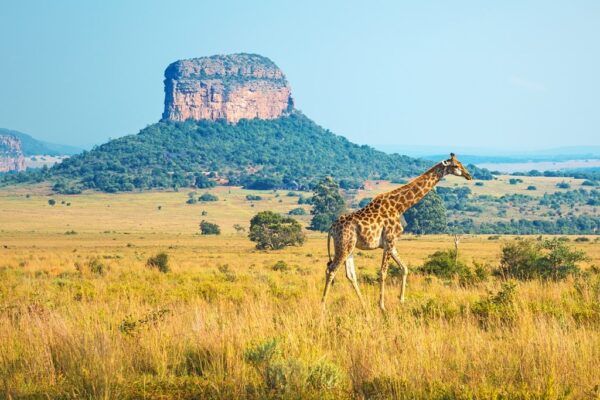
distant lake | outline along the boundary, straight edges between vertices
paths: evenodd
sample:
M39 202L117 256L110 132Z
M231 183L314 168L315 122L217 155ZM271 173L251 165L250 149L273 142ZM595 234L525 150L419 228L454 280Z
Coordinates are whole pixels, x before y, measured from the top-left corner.
M479 167L488 169L492 171L497 171L509 173L516 172L523 172L533 170L545 171L550 170L558 170L582 168L600 167L600 159L592 159L588 160L578 160L560 161L554 162L550 161L511 163L481 163L475 164Z

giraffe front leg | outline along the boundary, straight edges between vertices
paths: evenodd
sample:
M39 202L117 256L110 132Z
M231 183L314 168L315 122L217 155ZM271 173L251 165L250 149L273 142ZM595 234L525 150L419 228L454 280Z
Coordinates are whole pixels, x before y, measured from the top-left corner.
M404 264L399 258L396 250L394 246L391 250L391 256L398 265L402 271L402 281L400 293L400 302L404 304L405 298L405 291L408 272L408 268Z
M384 248L382 262L380 272L380 293L379 306L382 311L385 311L385 280L387 276L387 270L388 272L390 254L386 247Z

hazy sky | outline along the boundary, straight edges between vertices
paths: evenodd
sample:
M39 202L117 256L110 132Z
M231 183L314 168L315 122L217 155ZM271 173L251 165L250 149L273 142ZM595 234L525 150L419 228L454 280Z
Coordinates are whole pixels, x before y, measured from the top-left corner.
M163 107L163 72L168 64L178 59L237 52L251 52L268 56L282 68L290 82L297 107L321 125L358 143L525 149L581 145L600 145L600 1L470 1L255 1L49 1L3 0L0 15L0 127L20 130L47 141L86 146L134 132L160 119Z

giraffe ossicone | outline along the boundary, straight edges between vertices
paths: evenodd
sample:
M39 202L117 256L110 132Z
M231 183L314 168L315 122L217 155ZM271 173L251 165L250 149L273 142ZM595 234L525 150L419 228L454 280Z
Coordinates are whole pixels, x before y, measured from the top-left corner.
M473 179L466 169L456 158L455 154L451 152L450 159L441 161L424 173L407 184L389 192L377 195L367 206L354 212L340 216L331 226L328 236L328 244L329 260L326 270L325 286L322 299L324 305L333 280L340 265L344 264L346 268L346 274L364 308L365 305L360 290L352 256L355 248L366 250L383 249L380 278L380 294L379 305L381 309L385 309L384 293L385 289L385 280L391 257L398 265L402 273L402 282L400 290L400 302L404 301L408 268L400 259L395 247L395 242L404 231L399 216L423 198L446 175L460 176L468 180ZM330 238L334 241L334 257L331 259L330 246Z

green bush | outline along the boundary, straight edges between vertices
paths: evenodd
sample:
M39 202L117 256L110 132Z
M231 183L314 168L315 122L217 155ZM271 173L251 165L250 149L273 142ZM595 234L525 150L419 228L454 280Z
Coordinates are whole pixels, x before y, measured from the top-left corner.
M568 183L569 182L563 181L556 184L556 187L562 189L568 189L572 186Z
M153 269L157 269L159 272L166 273L170 271L168 255L163 252L149 258L146 263L146 266Z
M204 235L220 235L221 231L220 232L220 228L217 224L208 222L209 221L202 220L199 225L201 234Z
M207 192L207 193L202 194L198 199L199 201L204 202L211 202L218 201L218 197L217 196Z
M56 203L57 202L53 199L49 199L48 202L48 203L50 206L54 206Z
M465 286L473 285L488 279L490 270L481 264L475 263L475 269L469 268L460 258L456 258L456 252L453 248L447 250L437 251L429 256L424 265L417 271L427 274L431 274L443 279L451 279L458 278L460 285Z
M262 200L262 197L258 195L246 195L246 200L253 201L258 201Z
M578 237L573 241L578 242L588 242L591 240L587 237L581 236L583 237Z
M188 194L188 198L186 202L188 204L195 204L197 203L196 196L196 192L191 192L189 193Z
M489 327L492 323L497 322L505 324L509 324L513 322L516 316L515 298L516 294L516 284L512 282L505 282L497 293L490 293L487 297L476 302L471 307L471 312L479 321L485 327Z
M530 185L526 188L528 189L526 190L533 191L537 190L537 187L532 185Z
M280 249L287 246L300 245L304 243L305 236L302 231L302 226L294 219L290 217L285 217L270 211L264 211L257 214L250 220L250 226L249 239L257 243L256 246L257 249Z
M274 271L285 272L290 270L290 268L286 262L282 260L278 260L272 267L273 272Z
M574 250L569 247L567 243L559 239L545 240L537 242L531 239L521 240L516 240L503 245L499 269L495 273L506 278L513 278L522 280L539 279L563 280L568 276L579 273L579 269L577 263L587 260L586 254L582 251Z
M456 259L456 255L455 250L451 249L446 250L440 250L430 255L424 264L419 270L424 273L428 274L432 274L439 277L448 279L462 274L469 268L460 259Z
M289 215L295 215L297 216L302 215L306 215L307 214L305 210L303 208L299 207L293 209L288 212Z

